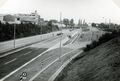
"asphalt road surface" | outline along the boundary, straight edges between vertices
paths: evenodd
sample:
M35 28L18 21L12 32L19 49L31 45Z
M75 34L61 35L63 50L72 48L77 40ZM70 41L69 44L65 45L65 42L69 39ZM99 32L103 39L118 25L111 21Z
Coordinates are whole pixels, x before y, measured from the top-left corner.
M49 39L39 42L41 43L34 44L24 49L17 52L11 54L4 57L0 58L0 78L4 77L5 76L16 69L30 60L40 54L45 51L52 46L58 43L60 39L60 37L58 36L54 37L53 37ZM64 37L63 38L64 40Z
M90 43L92 38L93 39L94 39L98 37L98 34L100 37L100 34L99 33L95 33L87 32L88 33L84 33L82 38L81 36L82 34L80 33L77 34L73 37L67 41L66 42L68 43L62 43L61 48L59 47L60 45L60 40L64 40L65 39L68 37L65 35L62 36L62 39L60 38L61 36L55 36L51 38L47 39L36 44L31 45L26 48L19 51L11 54L4 57L0 58L0 81L20 81L21 75L24 75L22 74L23 72L27 73L27 76L24 77L24 80L21 80L22 81L48 81L49 79L63 64L73 56L83 50L81 48ZM53 49L50 48L54 48L55 49ZM79 31L78 29L77 31ZM74 32L76 32L75 30Z

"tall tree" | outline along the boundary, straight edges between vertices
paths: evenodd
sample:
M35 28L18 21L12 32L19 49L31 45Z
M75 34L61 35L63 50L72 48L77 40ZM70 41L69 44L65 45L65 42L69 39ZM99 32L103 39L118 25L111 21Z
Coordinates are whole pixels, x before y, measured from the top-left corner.
M71 19L70 22L70 26L74 27L73 26L75 25L74 20L75 19Z
M67 28L69 24L69 19L65 18L64 20L63 18L63 25L64 23Z
M82 20L80 18L78 21L78 26L82 26Z

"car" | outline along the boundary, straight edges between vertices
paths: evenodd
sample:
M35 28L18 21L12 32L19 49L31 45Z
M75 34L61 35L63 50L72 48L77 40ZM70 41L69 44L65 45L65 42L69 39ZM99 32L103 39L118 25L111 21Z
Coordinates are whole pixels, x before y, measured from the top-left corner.
M62 35L64 34L62 33L58 33L57 36Z

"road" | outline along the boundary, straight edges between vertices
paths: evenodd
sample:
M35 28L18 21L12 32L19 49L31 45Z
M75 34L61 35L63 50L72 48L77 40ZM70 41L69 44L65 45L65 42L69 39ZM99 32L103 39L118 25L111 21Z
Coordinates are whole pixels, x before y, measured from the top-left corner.
M35 57L52 46L57 43L58 43L58 42L60 39L60 37L54 37L52 38L51 38L47 40L41 42L30 46L20 51L16 52L4 57L0 58L0 77L3 77L7 74L16 69L31 59ZM39 48L38 46L39 44Z
M60 44L61 36L55 36L48 39L40 42L36 44L31 45L26 48L19 51L11 54L4 57L0 58L0 81L20 81L20 75L24 72L28 73L27 74L27 76L25 80L22 81L48 81L51 76L68 60L76 54L83 50L81 48L85 46L91 42L91 40L85 39L86 37L86 35L91 38L91 32L87 33L84 33L84 35L81 39L81 33L76 34L76 35L69 40L67 42L66 38L69 38L65 35L63 35L62 38L62 48L59 48ZM76 32L76 31L77 30L73 31ZM77 31L79 31L78 29ZM95 35L96 37L96 34Z

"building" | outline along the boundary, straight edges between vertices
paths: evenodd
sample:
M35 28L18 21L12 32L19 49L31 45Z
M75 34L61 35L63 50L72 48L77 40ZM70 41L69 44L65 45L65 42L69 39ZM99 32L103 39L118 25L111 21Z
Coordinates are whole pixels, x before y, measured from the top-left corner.
M10 24L15 24L13 23L20 24L20 21L13 15L8 14L6 15L0 15L0 20L2 23L6 23L6 22Z
M36 10L34 13L28 14L16 14L15 16L17 19L18 20L22 23L30 23L39 25L40 23L40 14L39 16Z
M36 10L34 13L28 14L21 14L9 15L11 14L4 15L0 15L0 21L3 23L8 22L9 24L13 24L16 23L14 24L26 23L30 23L38 25L44 25L44 19L39 17L41 16L39 15L38 14Z
M4 15L2 14L0 14L0 21L3 22Z

